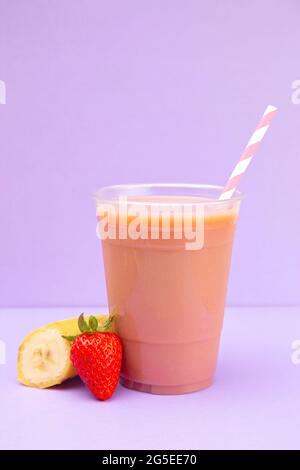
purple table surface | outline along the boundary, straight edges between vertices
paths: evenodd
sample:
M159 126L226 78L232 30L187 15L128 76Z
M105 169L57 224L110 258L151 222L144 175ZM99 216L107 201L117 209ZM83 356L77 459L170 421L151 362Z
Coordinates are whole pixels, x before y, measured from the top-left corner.
M12 309L0 311L1 330L0 339L6 344L6 362L0 366L0 449L247 449L300 449L300 366L293 363L292 342L300 338L300 308L227 308L215 384L206 390L188 395L174 396L160 396L131 391L119 386L113 398L105 402L100 402L93 398L77 377L61 386L45 390L31 389L18 384L16 377L16 352L19 343L30 330L54 320L78 314L83 309ZM97 313L104 311L98 308L93 310ZM85 309L88 314L92 309Z

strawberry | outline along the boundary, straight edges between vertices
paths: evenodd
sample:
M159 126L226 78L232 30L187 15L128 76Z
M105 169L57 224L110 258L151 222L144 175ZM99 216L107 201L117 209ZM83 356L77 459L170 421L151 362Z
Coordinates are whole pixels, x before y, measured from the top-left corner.
M77 336L69 336L64 338L73 342L70 354L71 360L79 376L93 394L100 400L105 400L111 397L117 386L120 373L122 356L122 347L120 339L115 333L109 331L112 323L113 317L109 317L102 327L98 326L97 318L90 316L88 325L83 314L81 314L78 321L78 326L81 333Z

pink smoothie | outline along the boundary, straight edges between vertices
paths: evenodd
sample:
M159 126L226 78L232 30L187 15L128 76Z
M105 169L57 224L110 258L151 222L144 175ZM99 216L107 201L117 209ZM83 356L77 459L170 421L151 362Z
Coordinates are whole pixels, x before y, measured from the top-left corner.
M239 205L225 202L221 209L212 207L205 210L204 227L204 246L201 250L190 251L185 249L185 240L136 240L124 239L106 240L102 242L109 305L117 312L116 327L124 348L124 358L121 375L121 383L128 387L148 392L162 394L172 394L185 393L205 388L212 383L216 365L222 324L233 240Z

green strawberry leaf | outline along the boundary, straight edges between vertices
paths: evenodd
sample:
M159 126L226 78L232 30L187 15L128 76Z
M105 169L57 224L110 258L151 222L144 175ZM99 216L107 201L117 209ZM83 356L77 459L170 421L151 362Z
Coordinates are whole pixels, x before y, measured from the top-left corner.
M112 331L112 325L114 320L114 316L110 315L109 316L108 318L101 327L99 327L97 331L103 332L107 332Z
M87 323L84 318L84 314L82 313L79 317L78 321L78 325L80 332L85 333L85 332L89 332L90 329Z
M68 341L72 342L78 337L76 336L66 336L62 335L62 337Z
M89 328L94 332L96 332L98 327L98 321L96 317L92 316L90 316L89 319Z

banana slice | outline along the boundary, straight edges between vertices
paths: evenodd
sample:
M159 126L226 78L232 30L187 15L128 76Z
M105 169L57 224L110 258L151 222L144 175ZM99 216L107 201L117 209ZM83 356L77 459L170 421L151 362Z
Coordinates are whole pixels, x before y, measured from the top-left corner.
M18 380L25 385L32 387L45 388L62 383L64 381L75 376L76 372L70 359L70 355L71 343L61 336L72 336L80 334L77 317L49 324L32 332L27 336L19 347L17 368ZM96 316L100 326L108 318L106 315Z

